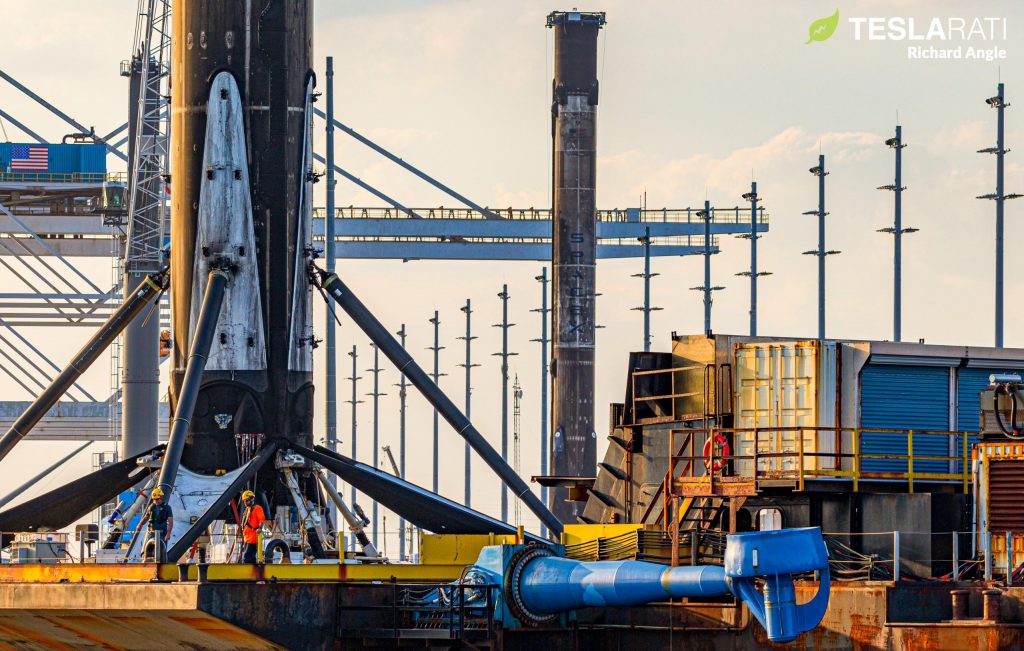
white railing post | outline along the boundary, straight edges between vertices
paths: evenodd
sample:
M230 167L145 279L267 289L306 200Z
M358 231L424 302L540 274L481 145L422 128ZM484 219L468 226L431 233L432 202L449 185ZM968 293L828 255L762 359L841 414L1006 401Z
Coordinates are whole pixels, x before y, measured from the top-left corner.
M991 531L984 531L984 581L992 581L992 562L991 539Z
M959 539L958 532L954 531L952 534L952 571L951 580L955 582L959 580Z
M1006 585L1011 587L1012 583L1014 565L1013 562L1013 535L1011 531L1006 531Z
M894 582L898 582L900 579L900 533L898 530L893 532L893 578Z

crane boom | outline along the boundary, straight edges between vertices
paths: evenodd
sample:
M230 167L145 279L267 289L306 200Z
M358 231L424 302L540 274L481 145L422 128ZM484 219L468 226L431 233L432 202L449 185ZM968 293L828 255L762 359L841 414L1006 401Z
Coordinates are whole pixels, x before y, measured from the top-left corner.
M392 467L393 473L397 478L402 478L402 476L389 445L383 445L382 450L388 458L389 462Z

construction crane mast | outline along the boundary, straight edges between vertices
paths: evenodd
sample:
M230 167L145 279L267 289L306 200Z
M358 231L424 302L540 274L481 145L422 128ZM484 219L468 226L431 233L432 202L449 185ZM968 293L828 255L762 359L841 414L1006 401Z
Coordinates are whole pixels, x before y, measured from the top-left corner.
M124 287L134 287L143 277L161 268L166 209L170 119L169 105L171 6L170 0L139 0L132 59L122 65L121 74L130 78L129 160L127 230L124 249ZM122 399L122 458L129 457L157 445L159 393L159 317L137 320L125 330L123 344Z
M403 478L389 445L382 446L382 450L387 457L391 466L393 473L396 477Z

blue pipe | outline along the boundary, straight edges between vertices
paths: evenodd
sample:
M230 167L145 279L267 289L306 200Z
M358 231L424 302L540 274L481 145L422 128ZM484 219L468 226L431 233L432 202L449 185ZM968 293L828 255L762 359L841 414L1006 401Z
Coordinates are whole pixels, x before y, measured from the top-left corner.
M788 642L819 624L829 606L830 580L827 551L819 528L802 528L728 535L724 566L683 566L671 567L643 561L607 561L585 562L558 557L553 549L527 546L504 554L498 547L484 548L475 567L480 571L492 573L491 580L506 587L505 597L511 613L527 625L543 623L551 616L585 607L614 607L635 606L671 598L708 598L732 594L741 599L765 630L770 642ZM818 572L820 579L818 592L808 603L797 605L792 574ZM763 594L756 586L763 581Z
M723 566L684 566L672 567L641 561L609 561L583 562L557 557L547 557L532 561L520 584L521 599L530 611L542 614L552 614L585 607L633 606L671 598L719 596L730 593Z

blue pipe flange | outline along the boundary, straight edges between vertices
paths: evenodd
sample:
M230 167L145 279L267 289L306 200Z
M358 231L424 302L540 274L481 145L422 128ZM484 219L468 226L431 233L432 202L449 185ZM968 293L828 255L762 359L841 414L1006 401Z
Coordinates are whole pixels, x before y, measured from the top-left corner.
M770 641L780 643L792 641L800 634L816 627L824 616L828 606L830 590L830 578L827 548L818 527L733 534L728 536L725 560L725 573L730 582L732 591L744 601L754 616L765 629ZM818 571L820 579L818 591L811 601L801 605L796 604L793 574ZM763 579L763 597L756 587L756 579Z
M532 612L524 603L520 590L520 586L523 572L529 563L539 558L558 556L549 547L532 544L515 551L509 559L504 576L504 589L507 605L512 614L523 624L527 626L540 626L553 623L558 620L559 614L547 614Z

